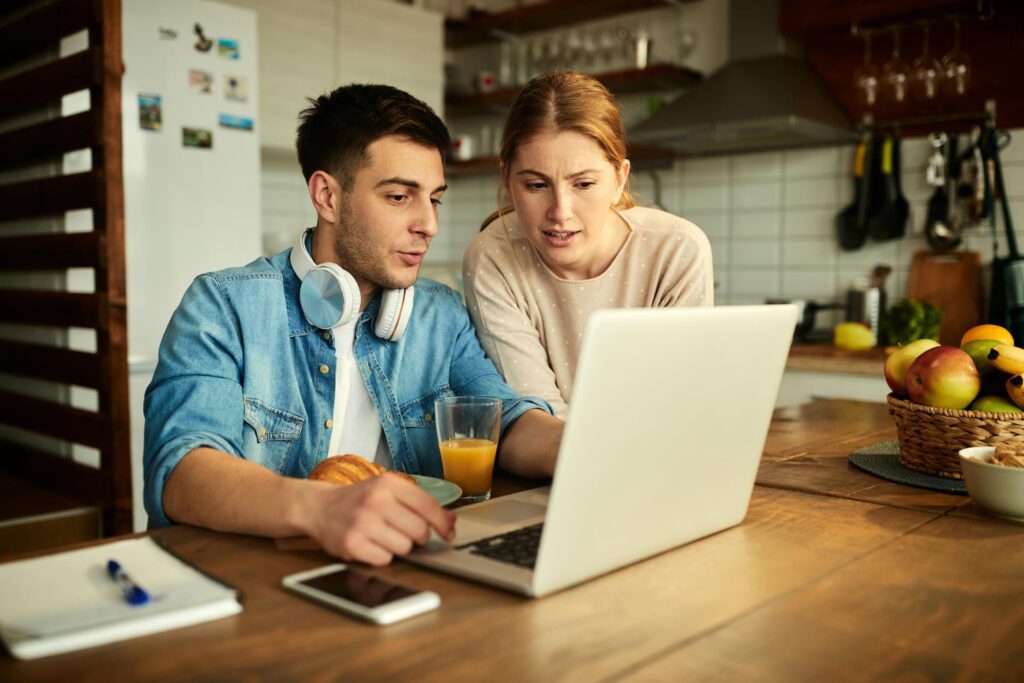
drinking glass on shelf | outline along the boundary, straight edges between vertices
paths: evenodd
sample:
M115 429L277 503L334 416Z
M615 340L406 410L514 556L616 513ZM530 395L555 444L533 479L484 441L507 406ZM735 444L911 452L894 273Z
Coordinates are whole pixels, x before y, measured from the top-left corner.
M862 64L854 72L854 83L861 106L867 108L873 108L877 101L879 82L878 71L871 61L872 33L864 32L864 38L865 50Z
M911 92L917 98L923 100L932 100L936 98L942 76L942 67L938 60L930 55L930 25L926 21L922 26L922 54L911 64Z
M459 486L464 494L459 500L463 502L476 502L490 499L493 471L501 424L501 400L497 398L474 396L439 397L435 402L435 422L445 479Z
M943 73L943 82L948 94L958 96L964 95L968 89L970 72L970 64L967 54L960 48L960 33L961 29L959 21L954 20L954 45L950 52L945 55L941 61Z
M893 51L889 60L883 65L882 74L882 82L887 95L897 103L903 103L907 97L910 75L910 68L901 56L901 36L900 29L896 27L893 31Z

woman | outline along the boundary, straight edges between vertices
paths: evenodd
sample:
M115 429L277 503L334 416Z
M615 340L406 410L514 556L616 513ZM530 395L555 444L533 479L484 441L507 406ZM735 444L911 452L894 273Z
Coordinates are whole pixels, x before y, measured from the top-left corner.
M696 225L662 211L636 206L627 189L630 166L620 108L610 93L595 78L562 70L532 79L513 103L504 126L500 155L499 211L489 217L467 249L462 267L467 300L482 346L508 382L517 391L546 398L564 419L585 324L592 311L605 308L696 306L713 306L712 260L708 240Z

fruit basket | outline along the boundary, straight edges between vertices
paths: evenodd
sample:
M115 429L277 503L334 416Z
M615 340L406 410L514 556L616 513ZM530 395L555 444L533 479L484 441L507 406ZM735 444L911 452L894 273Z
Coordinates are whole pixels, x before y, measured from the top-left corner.
M887 398L890 413L897 427L900 463L909 469L938 476L955 479L963 479L958 453L960 449L975 446L994 446L1007 441L1024 439L1024 414L987 412L938 408L914 403L889 394Z

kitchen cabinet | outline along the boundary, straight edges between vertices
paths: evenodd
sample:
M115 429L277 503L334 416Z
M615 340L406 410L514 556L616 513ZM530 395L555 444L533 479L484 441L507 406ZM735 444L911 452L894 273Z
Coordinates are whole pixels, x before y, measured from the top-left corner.
M495 13L475 11L466 19L448 19L445 23L445 43L448 48L457 48L500 40L500 36L509 34L516 35L565 26L583 21L590 21L625 13L661 7L677 5L681 2L693 2L697 0L548 0Z
M1024 76L1013 65L1011 55L1024 54L1024 2L978 2L974 0L863 0L859 2L844 0L779 0L780 32L803 45L807 60L855 122L870 111L876 121L984 113L986 100L996 100L997 122L1002 129L1024 126ZM859 103L854 86L854 73L864 60L864 39L851 34L852 24L877 33L873 36L871 62L880 73L893 52L893 27L900 27L902 58L909 64L923 53L922 22L930 24L930 54L939 59L952 48L954 29L949 17L961 19L961 47L970 60L970 78L967 93L958 96L946 95L927 102L912 98L900 103L883 98L869 111ZM927 134L934 126L902 127L904 136ZM968 130L979 118L956 126L945 126L949 130ZM979 14L979 7L984 10L994 7L993 15Z

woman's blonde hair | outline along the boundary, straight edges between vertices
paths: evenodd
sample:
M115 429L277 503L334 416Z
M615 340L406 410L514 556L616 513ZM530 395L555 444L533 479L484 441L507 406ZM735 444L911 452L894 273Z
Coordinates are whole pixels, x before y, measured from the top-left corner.
M612 165L618 170L627 158L628 147L620 108L614 97L599 81L585 74L566 70L560 70L535 77L526 84L511 106L503 128L499 157L502 164L502 176L498 191L498 210L485 219L482 229L495 219L511 211L513 207L502 194L508 183L511 165L519 146L538 133L572 131L588 136L599 145ZM615 208L625 209L633 207L635 203L629 191L627 183Z

